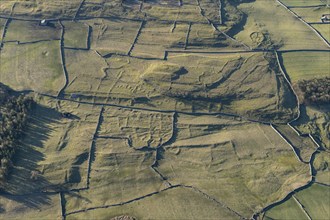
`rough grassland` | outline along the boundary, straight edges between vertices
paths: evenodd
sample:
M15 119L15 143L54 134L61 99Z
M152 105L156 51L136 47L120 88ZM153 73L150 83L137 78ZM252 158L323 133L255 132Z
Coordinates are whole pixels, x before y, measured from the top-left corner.
M74 104L67 102L62 102L58 105L54 100L42 99L40 101L48 106L38 105L30 119L29 126L26 131L24 137L20 143L21 147L17 154L18 161L14 162L15 166L5 187L7 192L14 194L24 194L36 192L57 190L62 187L67 188L80 188L86 186L86 182L89 151L92 139L95 131L98 118L99 109L81 105L79 107ZM61 116L61 112L69 112L73 114L72 118L65 118ZM32 171L37 172L38 176L37 180L30 179Z
M286 71L290 78L291 82L295 83L299 80L304 80L329 76L330 66L330 52L289 52L285 53L281 53L283 60L283 64L286 70Z
M202 195L189 189L175 188L150 197L145 198L145 199L121 206L104 209L98 209L67 216L68 220L80 219L84 218L91 219L91 218L103 220L111 219L113 217L123 215L128 215L133 216L139 219L197 219L195 220L204 219L219 219L219 217L226 219L237 219L239 218L214 202L206 198Z
M50 42L44 42L32 44L25 44L19 45L6 43L3 48L0 55L0 76L1 82L6 84L17 90L33 90L39 92L55 94L60 90L64 82L63 69L62 71L61 63L59 41L52 41Z
M144 7L144 12L147 13L147 16L154 19L165 20L170 20L174 21L176 20L180 21L193 22L206 22L206 19L201 16L198 6L197 6L194 1L194 4L186 4L185 3L183 7L173 6L175 7L162 7L159 5L151 5Z
M103 121L100 128L99 135L104 136L108 136L118 138L126 138L130 143L133 148L137 149L147 147L155 148L169 141L172 136L173 132L173 115L171 114L158 113L143 111L131 110L127 110L115 108L106 108L103 115Z
M166 186L157 174L150 167L152 164L155 156L155 152L151 152L137 151L128 147L126 140L114 139L107 139L99 138L95 145L95 160L93 161L91 173L90 188L88 191L82 191L74 195L66 194L66 209L68 213L74 211L81 210L87 208L115 204L123 202L151 193L164 189Z
M86 49L88 48L87 41L88 36L89 32L88 26L82 23L78 22L63 22L64 28L65 28L64 41L64 46L67 47L75 48Z
M165 147L165 151L163 154L163 159L159 161L159 171L173 184L182 184L194 186L218 200L224 203L246 217L250 217L254 212L259 210L268 204L283 198L288 192L297 187L305 184L309 179L309 170L308 165L300 163L288 145L268 126L254 124L241 122L241 125L224 125L220 123L217 128L213 126L214 132L208 135L207 128L204 128L207 134L202 134L191 138L187 135L186 139L182 138L170 145ZM180 127L180 119L178 122Z
M92 95L98 90L97 87L100 81L104 76L104 71L107 65L103 59L97 55L97 53L93 51L71 50L65 50L66 59L69 82L67 89L64 91L67 93L77 93L87 95Z
M328 135L330 132L330 121L329 123L330 114L328 110L327 111L327 106L322 106L318 109L314 107L310 106L303 106L301 109L301 117L295 122L293 124L299 131L306 134L310 133L319 140L322 146L328 149L330 149L330 138Z
M253 45L250 38L250 34L254 32L260 32L268 37L272 44L284 50L305 49L327 49L326 45L313 31L287 11L281 6L273 0L267 0L263 1L256 1L251 3L247 3L239 5L239 8L248 15L246 24L241 32L237 35L237 39L241 40L248 44Z
M323 152L318 154L317 154L313 164L317 172L316 179L316 181L322 183L330 185L330 166L329 168L330 160L330 153L328 152Z
M144 27L142 28L141 33L138 38L137 42L134 46L132 53L133 56L142 57L153 58L157 58L162 59L164 56L164 51L170 49L179 49L184 47L186 37L186 33L188 30L188 24L177 23L174 29L173 24L156 22L150 22L145 23Z
M91 38L91 48L96 50L104 55L111 53L127 54L137 34L140 22L112 19L114 20L98 19L94 19L92 20L88 20L87 23L92 26L93 31Z
M288 139L291 144L296 148L298 149L299 153L299 154L304 162L309 162L312 154L313 154L317 147L317 145L309 138L311 137L304 137L300 136L291 128L287 125L278 125L280 126L276 126L276 127L281 133L284 137Z
M14 16L23 17L29 17L34 16L40 18L51 18L62 17L66 18L70 17L71 18L74 16L80 2L80 0L64 0L58 1L50 0L46 0L35 2L37 1L32 1L18 0L20 1L12 0L8 0L12 2L17 2L17 3L14 9L13 14Z

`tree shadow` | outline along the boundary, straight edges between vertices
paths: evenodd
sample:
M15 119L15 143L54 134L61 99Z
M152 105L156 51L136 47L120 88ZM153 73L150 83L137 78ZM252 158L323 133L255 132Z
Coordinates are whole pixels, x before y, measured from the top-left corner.
M61 118L61 113L53 109L36 104L29 117L27 125L20 140L17 143L17 149L13 159L13 166L11 169L4 187L2 191L0 191L0 199L2 197L24 205L27 207L37 209L44 205L50 204L50 197L48 196L55 194L55 189L52 184L43 177L41 167L37 164L45 159L45 156L39 149L44 147L42 143L48 139L52 130L51 124L58 123ZM45 193L45 191L49 191L49 188L53 188L51 192Z

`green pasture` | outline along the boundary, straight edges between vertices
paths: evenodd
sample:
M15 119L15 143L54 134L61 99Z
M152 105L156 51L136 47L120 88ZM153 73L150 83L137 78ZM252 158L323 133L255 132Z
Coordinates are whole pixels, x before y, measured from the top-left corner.
M292 8L292 12L293 11L297 14L303 19L307 22L321 22L321 18L323 14L330 14L330 8L325 6L320 7L304 8Z
M308 188L301 191L295 194L296 199L301 203L305 210L311 217L313 219L329 219L330 215L329 207L330 193L330 187L324 186L318 184L314 184ZM289 200L273 208L266 212L266 217L273 219L308 219L299 204L292 197Z
M64 76L61 64L60 51L60 46L59 41L52 41L48 42L42 42L31 44L23 44L19 45L12 43L6 43L3 48L0 55L0 81L8 85L17 90L32 90L45 93L56 94L60 90L64 83Z
M325 38L329 43L330 41L330 24L313 24L312 26Z
M289 200L284 203L280 204L281 205L276 206L265 213L265 218L266 220L275 219L288 219L286 220L292 219L296 219L307 220L308 218L303 211L297 202L292 198L289 199Z
M55 39L59 40L61 35L61 29L58 23L59 22L50 22L49 26L41 26L40 27L39 22L30 22L18 20L13 20L9 23L7 32L4 40L7 41L18 41L21 43L28 42L32 42L46 40L50 40Z
M317 52L305 51L303 52L285 52L280 54L282 58L284 67L292 83L296 83L300 80L306 80L315 78L319 78L329 76L330 66L329 60L330 58L330 52Z
M282 0L283 3L288 6L309 6L320 5L325 4L324 1L318 0Z
M305 208L305 209L312 219L329 219L330 217L330 211L329 207L330 199L330 187L316 184L313 184L312 186L307 189L300 192L296 195L297 199L302 203Z

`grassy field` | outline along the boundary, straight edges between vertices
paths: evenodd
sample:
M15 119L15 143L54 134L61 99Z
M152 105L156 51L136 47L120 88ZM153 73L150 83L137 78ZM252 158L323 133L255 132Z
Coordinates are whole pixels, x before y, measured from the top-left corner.
M290 78L291 82L296 83L297 81L305 79L306 80L310 79L315 78L325 77L329 75L330 64L329 62L330 56L330 52L289 52L285 53L280 53L283 60L283 64L286 71Z
M104 71L108 67L104 60L100 57L93 51L87 51L67 50L66 48L65 52L66 60L69 82L68 86L65 92L70 94L74 93L88 95L92 95L97 91L97 87L105 73Z
M309 188L298 193L296 197L304 206L306 210L310 215L312 219L329 219L330 217L329 202L330 204L330 187L318 185L319 184L315 184L310 187Z
M89 29L87 25L83 23L77 22L63 22L64 28L65 28L64 41L64 46L66 47L79 48L84 49L88 49L88 39Z
M32 90L45 93L56 94L60 89L64 83L63 72L61 64L59 41L51 41L49 42L43 42L31 44L25 44L17 45L13 43L6 43L3 48L0 55L0 76L1 82L6 84L17 90Z
M288 6L310 6L319 5L326 4L320 0L282 0L282 2Z
M298 111L296 98L280 69L274 49L278 51L281 64L296 89L298 81L329 76L330 53L326 44L307 26L274 0L253 1L239 0L206 1L198 0L173 1L169 0L137 1L127 0L43 0L0 0L0 15L7 16L12 14L0 53L0 82L20 91L30 92L36 103L23 136L17 142L19 146L7 180L0 192L0 219L18 219L23 217L31 219L61 219L62 210L66 219L110 219L122 215L145 219L232 219L249 218L271 204L284 198L291 192L315 179L311 187L296 193L294 197L264 213L264 219L308 219L295 198L300 202L313 219L329 219L330 188L320 184L329 184L329 144L330 120L329 105L310 107L300 102L300 117L290 124L302 133L311 135L327 150L315 154L314 166L316 175L312 179L310 164L301 162L289 145L272 127L271 123L298 149L298 153L305 162L310 159L317 146L310 137L297 135L286 123L296 118ZM330 12L324 6L291 8L307 22L318 22L321 14ZM286 5L303 6L323 4L321 0L282 0ZM328 24L312 24L325 38L329 39ZM52 18L48 26L39 26L39 19ZM9 163L0 158L1 174L6 172L2 167ZM254 49L268 49L248 52L243 43ZM3 144L1 138L6 129L0 129L0 148ZM6 21L0 18L0 33ZM223 25L218 25L220 13L223 20ZM61 22L64 27L64 38L61 42L62 31Z
M226 219L237 219L239 218L222 207L194 191L187 189L175 188L147 198L143 200L138 201L118 207L113 207L105 209L98 209L67 216L68 220L87 218L94 218L103 220L123 215L133 216L139 219L217 219L221 218Z
M183 117L184 122L189 129L184 133L178 134L177 141L166 147L163 156L164 159L160 160L158 170L173 184L180 184L191 185L197 187L204 192L221 201L236 211L247 217L265 205L284 197L287 192L301 184L302 185L308 181L308 166L301 163L295 158L294 154L288 145L268 126L258 125L251 123L241 122L241 124L223 125L224 121L219 121L218 128L215 127L215 122L211 123L216 131L208 132L208 127L205 127L205 118L194 117L193 122L193 126L201 126L199 130L205 130L206 134L194 134L191 138L192 125L187 124L189 121ZM181 114L177 124L182 130L181 119ZM218 121L217 117L212 121Z
M60 35L61 31L59 24L56 22L52 22L47 26L41 26L40 27L39 22L29 22L17 20L14 20L9 23L8 28L5 39L5 41L18 41L21 43L27 42L31 42L43 40L60 39Z
M266 0L264 1L256 1L251 3L247 3L239 5L240 9L248 15L247 20L241 31L236 36L237 39L242 41L251 46L257 47L259 43L255 43L255 38L250 36L255 32L260 33L261 38L265 36L264 43L258 47L273 47L285 50L304 49L326 49L327 47L325 43L310 29L304 24L289 13L282 7L274 1L270 0Z
M275 207L271 209L265 213L265 220L278 219L288 219L286 220L292 219L296 219L307 220L308 218L303 211L299 206L296 201L292 198L289 199L289 200L282 204Z
M330 8L326 7L327 6L322 6L322 7L304 8L293 8L292 10L297 14L303 19L307 22L321 22L321 16L324 14L330 14Z
M313 24L312 26L318 31L319 31L319 32L329 43L330 39L330 24Z

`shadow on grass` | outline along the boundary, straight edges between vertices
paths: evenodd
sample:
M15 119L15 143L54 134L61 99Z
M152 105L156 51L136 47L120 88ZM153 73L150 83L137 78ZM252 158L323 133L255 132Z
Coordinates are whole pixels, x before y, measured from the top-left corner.
M0 199L3 197L25 205L26 206L32 208L39 208L43 205L50 204L49 194L50 195L55 193L41 193L44 191L54 191L54 186L43 177L38 163L44 160L45 156L38 149L43 147L43 141L48 139L52 130L51 124L56 123L61 119L61 114L53 109L47 108L36 104L32 114L29 117L28 123L22 137L18 142L16 153L13 159L13 167L10 172L4 188L0 193ZM34 180L32 177L32 172L36 173Z

